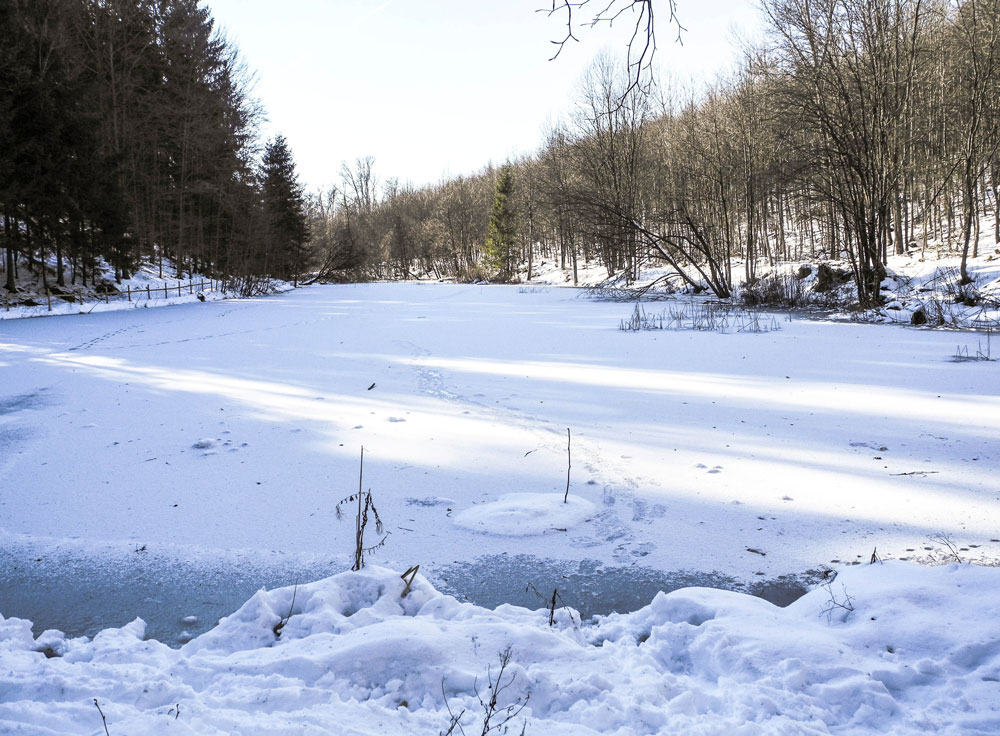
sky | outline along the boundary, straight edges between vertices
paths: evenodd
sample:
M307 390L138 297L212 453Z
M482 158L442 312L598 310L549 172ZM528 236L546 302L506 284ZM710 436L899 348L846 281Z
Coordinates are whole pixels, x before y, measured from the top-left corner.
M569 44L557 60L549 61L566 29L564 16L549 17L539 10L552 0L283 0L206 0L207 7L258 78L254 91L268 112L262 135L284 134L292 149L300 179L311 192L338 183L341 164L372 155L377 176L423 186L538 150L545 129L571 110L578 82L597 53L604 49L624 52L629 30L625 19L612 29L579 30L580 43ZM679 0L679 15L685 28L682 45L675 42L676 29L659 19L657 65L679 80L703 79L729 67L733 58L733 33L755 33L760 16L752 0ZM589 7L578 13L583 20Z

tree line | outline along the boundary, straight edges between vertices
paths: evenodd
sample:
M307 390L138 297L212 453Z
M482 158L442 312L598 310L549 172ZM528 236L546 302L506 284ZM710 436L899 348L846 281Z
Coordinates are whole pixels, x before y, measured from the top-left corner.
M234 46L216 28L210 13L196 0L0 0L0 205L7 291L14 291L16 270L25 267L37 272L46 286L93 282L103 267L111 267L117 280L130 277L142 263L158 264L160 276L199 273L230 280L237 287L250 291L265 277L294 278L303 268L306 240L303 194L286 141L279 135L262 149L257 137L263 109L251 93L252 79Z
M553 128L537 155L427 187L377 186L370 159L342 170L342 185L307 201L315 258L328 277L404 277L416 271L441 277L509 279L531 272L540 258L557 259L575 278L578 261L599 262L612 274L635 280L646 263L667 265L675 282L728 298L739 281L752 283L777 262L822 256L848 262L862 306L876 306L888 256L940 246L961 254L960 281L969 282L967 263L989 240L1000 243L1000 221L990 234L979 232L986 213L997 211L1000 179L1000 0L763 0L767 31L762 41L742 47L740 64L710 86L695 93L659 84L650 89L635 84L635 70L605 55L597 59L585 78L571 119Z

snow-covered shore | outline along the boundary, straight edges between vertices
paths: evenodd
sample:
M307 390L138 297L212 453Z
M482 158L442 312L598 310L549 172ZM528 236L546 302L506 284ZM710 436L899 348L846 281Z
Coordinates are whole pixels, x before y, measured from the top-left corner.
M50 286L47 293L36 275L24 267L17 283L19 292L11 296L0 289L0 321L53 316L86 315L105 312L144 309L234 298L238 296L234 291L225 289L223 283L201 274L189 274L184 280L160 275L163 271L150 264L144 265L129 278L114 282L113 272L107 264L102 264L104 269L98 277L98 285L71 284L64 287ZM266 293L277 294L293 289L291 283L271 279ZM173 269L173 264L168 264L168 271Z
M695 587L657 596L647 607L627 615L613 615L582 627L570 610L558 610L552 628L546 611L505 606L489 611L438 593L420 576L406 597L400 575L383 567L345 573L304 586L260 592L218 626L177 650L143 638L142 620L86 640L68 640L51 630L33 640L27 621L0 618L0 733L37 735L102 733L101 709L114 735L331 734L346 736L442 733L459 713L466 733L480 733L489 680L497 677L500 651L511 650L494 723L503 719L507 706L525 704L508 732L560 736L664 734L994 734L1000 731L1000 569L958 565L923 567L911 563L891 562L841 569L836 579L783 609L747 595Z

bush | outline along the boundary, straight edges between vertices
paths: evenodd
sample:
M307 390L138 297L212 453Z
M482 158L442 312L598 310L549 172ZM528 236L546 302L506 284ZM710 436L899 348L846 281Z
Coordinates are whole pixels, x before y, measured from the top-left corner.
M466 267L459 271L456 275L456 281L460 283L468 283L489 282L491 279L490 275L486 269L482 264L477 263Z
M743 286L740 295L741 301L748 306L787 308L805 306L809 301L804 284L799 277L786 274L772 273Z

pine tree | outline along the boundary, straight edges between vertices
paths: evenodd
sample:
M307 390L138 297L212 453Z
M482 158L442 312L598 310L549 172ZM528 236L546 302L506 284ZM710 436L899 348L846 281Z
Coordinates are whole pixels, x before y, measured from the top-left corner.
M484 249L484 258L486 267L496 273L496 278L501 281L510 281L513 275L514 261L514 243L517 230L516 217L511 200L513 182L511 165L507 164L500 168L497 176L493 206L488 226L488 234Z
M284 137L279 135L267 144L263 159L263 186L262 197L268 224L269 248L272 270L283 278L297 281L305 260L305 245L308 238L303 187L298 181L292 154Z

